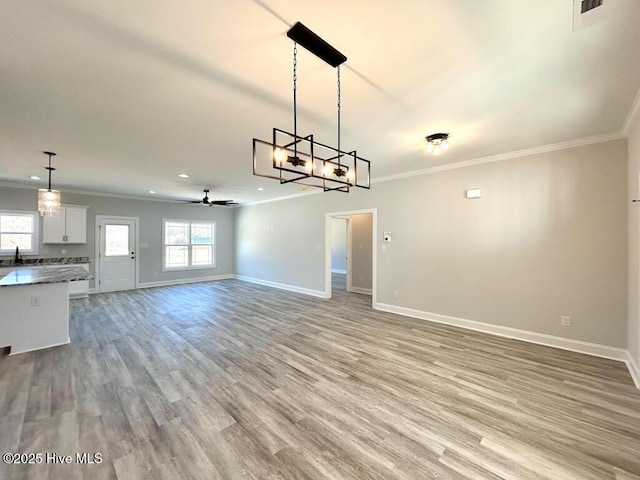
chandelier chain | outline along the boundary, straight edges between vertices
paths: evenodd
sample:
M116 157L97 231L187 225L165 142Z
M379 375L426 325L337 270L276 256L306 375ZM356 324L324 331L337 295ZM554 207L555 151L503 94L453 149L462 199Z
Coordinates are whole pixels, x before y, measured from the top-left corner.
M298 43L294 42L293 51L293 85L294 91L297 87L297 44Z
M341 151L341 147L340 143L341 139L341 89L340 67L338 64L337 69L337 125L338 129L337 134L338 163L339 167L340 165Z
M294 148L294 156L297 157L297 94L296 96L297 88L297 42L293 42L293 99L294 121L294 135L295 139Z

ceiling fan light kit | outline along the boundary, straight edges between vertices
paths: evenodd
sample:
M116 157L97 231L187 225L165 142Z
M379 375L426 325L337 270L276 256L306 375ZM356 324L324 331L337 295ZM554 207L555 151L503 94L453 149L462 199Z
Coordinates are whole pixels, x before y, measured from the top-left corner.
M320 188L324 191L338 191L348 193L352 187L370 189L370 161L359 157L356 151L342 151L341 146L341 131L340 115L341 111L340 76L340 65L347 60L345 56L301 23L297 22L286 34L293 42L293 133L273 127L271 142L253 138L253 175L279 180L281 184L291 183ZM298 44L337 70L337 148L316 141L312 134L304 136L298 135L297 124L297 48ZM271 168L277 172L261 171L261 166Z

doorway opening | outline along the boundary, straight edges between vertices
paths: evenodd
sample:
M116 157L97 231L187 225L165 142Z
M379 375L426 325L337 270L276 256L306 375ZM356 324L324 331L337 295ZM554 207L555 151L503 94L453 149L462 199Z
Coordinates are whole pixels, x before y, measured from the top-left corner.
M362 294L371 296L372 305L376 305L376 297L377 245L375 232L377 231L377 209L372 209L326 213L325 221L325 298L349 292Z

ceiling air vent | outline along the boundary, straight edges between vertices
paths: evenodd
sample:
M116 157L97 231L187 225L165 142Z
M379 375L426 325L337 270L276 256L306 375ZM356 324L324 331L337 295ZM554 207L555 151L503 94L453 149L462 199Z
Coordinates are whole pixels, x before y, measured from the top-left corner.
M609 6L603 2L605 0L573 0L573 26L572 30L575 32L582 29L601 22L605 20L607 15Z
M583 14L589 11L602 5L603 4L603 0L582 0L581 3L581 14Z

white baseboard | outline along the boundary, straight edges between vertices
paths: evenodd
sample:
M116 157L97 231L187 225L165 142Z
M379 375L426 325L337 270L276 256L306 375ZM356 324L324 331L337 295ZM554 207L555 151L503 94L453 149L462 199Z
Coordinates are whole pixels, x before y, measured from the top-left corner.
M640 389L640 369L638 365L631 354L627 350L627 358L626 362L632 378L637 388Z
M271 287L289 291L309 295L316 297L325 298L325 294L324 291L314 290L296 286L274 282L264 280L246 276L240 275L235 275L236 279L247 282Z
M342 274L347 274L347 270L341 269L331 269L332 274L333 273Z
M13 347L12 346L9 355L10 356L39 350L46 349L56 347L69 344L71 339L67 339L67 340L63 342L45 346L42 347L32 348L27 349L18 351L14 351Z
M386 304L379 303L374 305L375 309L430 321L459 327L503 337L511 338L528 342L591 355L599 357L622 361L628 364L630 356L627 350L608 346L560 337L486 323L455 317L437 314Z
M149 288L165 286L177 285L195 283L214 281L220 280L233 279L235 275L231 274L227 274L225 275L221 275L204 277L180 279L160 281L149 282L139 283L137 288Z
M372 289L369 289L351 286L350 292L362 294L367 295L372 295Z

